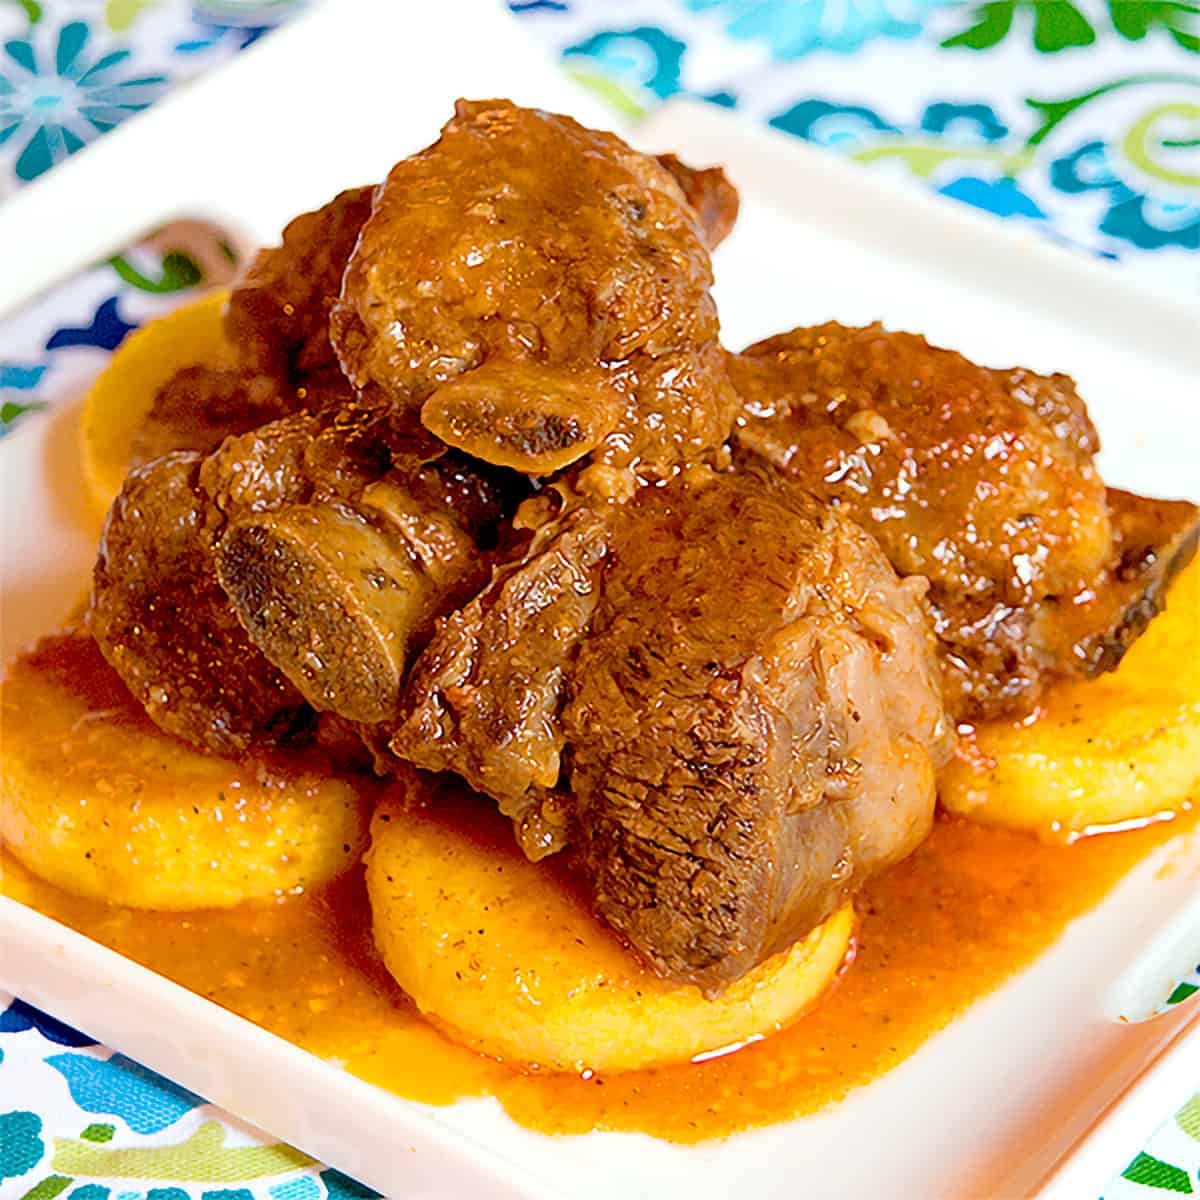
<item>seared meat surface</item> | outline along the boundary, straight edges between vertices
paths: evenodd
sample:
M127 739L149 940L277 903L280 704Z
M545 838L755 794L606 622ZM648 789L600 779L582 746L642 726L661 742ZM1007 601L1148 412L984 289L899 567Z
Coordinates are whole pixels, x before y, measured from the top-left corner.
M339 370L328 336L329 311L339 291L346 262L370 210L373 188L363 187L341 193L321 209L295 218L284 231L281 245L261 250L232 290L224 316L225 332L235 357L234 366L191 366L177 373L159 392L135 443L131 466L140 466L170 451L184 449L207 453L217 448L225 436L245 433L294 412L331 410L354 400L354 391Z
M133 442L130 467L139 467L175 450L188 450L206 454L216 450L227 436L243 434L295 412L331 413L354 401L354 392L337 369L327 369L306 376L303 384L295 385L244 367L190 366L178 372L158 391L152 406Z
M216 367L192 366L179 371L158 391L151 409L134 439L130 467L135 469L176 450L194 451L205 454L215 449L228 434L247 431L284 415L289 411L276 381L268 376L249 374Z
M358 387L377 386L399 407L422 411L425 423L439 438L476 457L540 475L588 457L601 469L587 479L601 492L615 487L611 471L626 468L642 478L662 478L723 446L737 409L723 366L704 227L669 170L610 135L587 130L568 118L488 100L460 103L437 143L394 167L379 191L351 258L332 320L332 340L347 377ZM498 424L505 430L499 444L489 431Z
M227 753L276 740L304 705L358 722L377 722L394 715L407 658L431 629L434 618L475 592L487 578L487 553L511 500L504 487L416 431L398 429L387 411L348 409L335 416L298 413L226 441L211 455L173 454L131 474L109 517L94 577L90 624L104 654L159 725L193 743Z
M1123 554L1108 494L1091 460L1100 446L1084 405L1066 376L1043 377L1020 369L990 370L910 334L830 324L773 336L731 359L730 372L745 403L736 438L741 461L766 461L858 521L876 537L898 573L929 578L928 607L942 652L943 679L949 708L960 719L977 720L1030 709L1050 679L1099 667L1106 659L1085 650L1088 641L1112 642L1102 621L1088 631L1079 625L1080 607ZM1068 624L1080 642L1065 637Z
M216 556L218 578L251 638L318 710L370 725L394 716L411 648L429 634L434 618L473 594L487 579L487 553L508 503L504 487L463 460L396 429L387 413L369 413L324 425L312 418L285 421L228 441L204 465L202 477L206 491L227 522Z
M217 581L215 555L222 524L200 488L201 455L176 452L130 474L108 517L96 561L88 625L101 651L159 727L199 747L225 755L276 742L306 720L304 698L250 641Z
M295 218L284 230L281 245L261 250L232 291L225 315L226 332L237 357L237 368L193 367L183 370L161 390L135 448L134 467L176 449L213 451L225 435L243 433L297 410L326 408L352 400L353 390L342 374L329 341L329 313L340 291L345 268L371 210L375 187L345 190L322 208ZM468 448L485 461L546 475L594 450L621 421L629 401L624 391L584 358L566 368L538 370L501 362L455 389L444 387L426 415L431 428L445 441ZM711 247L725 237L736 219L738 196L720 168L692 169L671 154L657 159L680 187ZM717 440L723 440L732 411L726 388L726 425ZM685 389L697 383L693 374L682 385Z
M407 717L392 741L393 750L424 767L455 770L501 801L534 857L570 839L598 912L663 974L717 991L818 923L866 877L910 852L927 833L934 806L933 774L951 748L917 584L901 584L870 537L794 486L745 474L678 480L666 487L646 489L626 505L574 513L539 533L523 560L441 627L414 669Z
M1194 556L1200 536L1200 509L1189 502L1151 499L1116 489L1107 489L1107 500L1113 531L1113 547L1103 571L1072 597L1048 599L1040 616L1036 641L1052 645L1056 661L1070 662L1072 670L1061 672L1089 676L1115 669L1130 646L1165 606L1167 589L1176 574Z
M932 347L922 338L873 326L855 330L831 324L770 337L733 359L730 368L746 408L737 433L738 444L815 489L872 531L900 573L925 575L938 591L953 596L994 595L1015 604L1077 587L1103 565L1111 534L1102 482L1090 461L1099 444L1082 403L1065 377L1039 379L1021 371L1003 372L979 368L957 353Z
M281 245L261 250L232 292L225 317L226 331L242 362L252 370L278 378L294 379L336 364L328 333L330 310L340 290L343 272L361 229L370 213L374 187L361 187L342 192L322 208L296 217L284 230Z
M737 219L740 204L738 194L721 167L716 166L700 169L691 167L673 154L661 154L656 156L658 162L669 171L681 188L689 204L699 217L709 249L715 249L732 231Z
M565 739L559 718L568 671L598 602L601 566L606 555L615 512L582 508L539 529L525 554L498 570L488 587L442 623L414 667L406 689L405 718L390 742L395 754L429 770L454 771L496 801L513 822L522 847L532 859L562 848L566 835L561 804L548 795L560 782Z
M716 991L811 929L869 877L912 851L928 833L934 806L934 770L948 757L953 737L944 716L918 585L900 583L870 536L793 486L764 487L757 479L725 477L690 495L684 488L651 492L614 528L597 612L572 670L562 724L572 755L570 787L576 811L580 852L598 912L664 974Z
M812 929L872 875L911 852L930 829L936 771L951 751L954 723L1028 710L1051 679L1110 669L1160 606L1170 577L1194 551L1200 524L1195 506L1107 491L1094 467L1098 437L1069 378L983 368L912 335L828 325L785 333L730 356L720 347L709 254L735 223L738 197L721 171L643 155L570 119L497 101L461 102L435 145L397 165L378 188L358 188L293 221L232 292L225 320L237 365L182 370L158 395L102 539L89 622L102 651L159 726L193 743L227 754L305 734L370 747L378 763L457 773L500 805L530 859L562 852L601 916L659 973L715 993Z

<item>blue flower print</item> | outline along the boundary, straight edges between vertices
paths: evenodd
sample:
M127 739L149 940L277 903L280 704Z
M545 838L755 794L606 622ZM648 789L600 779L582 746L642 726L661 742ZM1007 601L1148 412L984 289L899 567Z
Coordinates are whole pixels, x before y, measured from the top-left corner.
M938 189L942 194L1002 217L1022 217L1032 219L1046 219L1046 214L1028 194L1023 191L1012 178L990 180L967 176L957 179Z
M1150 198L1136 191L1121 180L1111 166L1105 144L1099 141L1089 141L1065 156L1054 161L1050 169L1051 181L1058 190L1070 194L1092 191L1107 193L1107 208L1099 227L1102 232L1145 250L1155 250L1171 246L1200 251L1200 204L1189 202L1169 202Z
M42 363L29 365L0 362L0 389L7 388L29 391L36 389L47 369L47 364ZM22 1002L14 1000L7 1011L14 1011ZM4 1031L3 1017L0 1013L0 1032Z
M45 1144L40 1136L43 1124L41 1118L34 1113L23 1111L0 1113L0 1181L13 1178L27 1173L41 1160L45 1152Z
M270 29L276 26L304 7L304 0L220 0L197 0L193 5L192 14L194 20L232 28Z
M46 1039L56 1044L75 1048L96 1045L93 1039L38 1011L19 999L13 998L6 1010L0 1013L0 1033L18 1033L34 1028ZM18 369L0 365L0 387L4 386L7 372L17 373ZM37 379L41 375L43 368L37 371Z
M76 1104L86 1112L119 1116L133 1131L144 1134L155 1133L172 1124L188 1112L204 1103L201 1098L119 1054L106 1060L75 1053L48 1056L44 1061L62 1075Z
M175 51L182 54L193 54L223 44L236 50L246 49L304 7L304 0L259 0L249 3L245 0L201 0L193 5L192 17L195 28L194 34L175 43Z
M335 1169L330 1168L322 1171L320 1177L325 1186L329 1200L382 1200L379 1193L351 1179Z
M21 417L44 406L44 402L37 399L37 388L47 369L47 364L21 364L0 362L0 438L4 437ZM65 1045L91 1045L90 1038L75 1042L62 1039L83 1036L27 1007L21 1001L14 999L6 1011L0 1012L0 1034L8 1032L20 1032L36 1025L46 1037Z
M85 327L64 326L55 331L47 341L46 350L77 346L92 346L109 351L116 350L127 334L136 327L121 316L119 310L119 296L111 296L102 302L97 308L90 324Z
M323 1193L321 1187L311 1175L304 1175L292 1180L271 1186L268 1190L271 1200L322 1200Z
M90 31L86 22L74 21L61 26L51 45L39 42L40 26L27 37L6 41L0 64L0 145L25 141L13 167L18 178L28 182L83 147L89 141L155 101L167 80L159 75L128 77L119 69L130 58L130 50L89 47Z
M934 102L927 106L921 119L921 130L960 143L964 142L989 143L1003 140L1009 132L1007 125L1001 120L989 104L963 104L944 102Z
M852 149L862 142L873 140L878 133L900 133L899 129L865 107L833 104L819 99L813 99L800 102L770 120L772 126L818 144L843 150Z
M253 44L272 30L275 26L235 26L213 23L200 23L196 26L197 35L180 40L173 47L178 54L193 54L226 44L235 50L242 50Z
M954 0L684 0L686 7L696 12L713 11L724 15L728 33L735 38L765 42L773 58L780 60L795 59L820 48L847 55L876 37L913 38L922 31L924 20L931 11Z
M627 85L644 89L661 99L680 91L681 64L685 48L685 44L654 26L641 26L624 31L604 31L596 33L578 44L566 47L563 52L564 58L587 57L606 74Z

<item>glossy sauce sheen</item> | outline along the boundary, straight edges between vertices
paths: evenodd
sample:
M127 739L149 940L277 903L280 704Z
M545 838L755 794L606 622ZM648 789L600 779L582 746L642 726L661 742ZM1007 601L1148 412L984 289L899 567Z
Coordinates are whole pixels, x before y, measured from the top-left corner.
M451 1044L425 1021L387 975L373 950L365 891L359 870L320 892L222 911L169 914L110 907L65 895L4 856L3 891L324 1058L407 1098L439 1105L478 1094L494 1094L517 1121L544 1132L582 1132L599 1128L641 1131L674 1141L691 1142L794 1117L826 1106L900 1062L977 998L990 991L1052 943L1070 920L1094 906L1133 865L1178 829L1178 821L1063 846L954 820L942 820L915 855L868 886L857 901L861 919L856 959L818 1006L782 1033L734 1053L697 1064L586 1079L568 1075L522 1074Z

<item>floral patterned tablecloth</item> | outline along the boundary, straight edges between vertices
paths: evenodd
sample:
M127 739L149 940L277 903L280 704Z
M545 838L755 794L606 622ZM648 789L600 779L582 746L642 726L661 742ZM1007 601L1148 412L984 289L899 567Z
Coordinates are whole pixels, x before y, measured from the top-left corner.
M577 79L626 114L637 114L676 93L698 96L827 147L911 186L924 186L1120 264L1141 281L1196 305L1200 330L1200 0L510 0L510 6ZM11 997L0 995L0 1200L319 1200L375 1194ZM286 0L0 0L0 200L176 87L251 44L300 7ZM176 226L92 269L0 327L0 436L90 378L127 332L192 291L228 279L236 266L215 234L202 226ZM1108 1200L1200 1192L1200 1093L1165 1123L1103 1195ZM1200 970L1178 986L1168 1003L1182 1003L1200 988Z

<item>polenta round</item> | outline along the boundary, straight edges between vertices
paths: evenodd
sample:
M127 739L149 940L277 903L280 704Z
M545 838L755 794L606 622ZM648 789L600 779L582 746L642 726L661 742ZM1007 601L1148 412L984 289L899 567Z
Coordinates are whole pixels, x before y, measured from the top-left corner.
M67 892L115 904L168 911L230 906L325 882L358 860L378 785L372 778L334 777L324 757L295 752L286 758L235 761L197 752L158 730L135 705L90 640L81 634L49 638L14 663L0 692L4 742L0 779L0 842L28 869Z
M119 492L128 471L133 443L155 400L157 393L179 370L192 365L222 366L233 362L233 351L224 334L223 311L229 293L221 288L132 332L117 350L86 396L81 424L83 473L92 498L99 511L106 512Z
M992 722L977 729L970 754L960 754L939 776L939 798L944 808L974 820L1053 834L1072 834L1149 818L1177 809L1200 797L1200 560L1191 563L1171 586L1166 608L1129 650L1115 672L1089 681L1060 683L1049 691L1035 722Z
M374 819L366 863L375 939L386 966L425 1015L457 1041L512 1064L557 1071L624 1070L688 1060L775 1032L813 1004L838 973L852 946L854 915L848 904L802 941L756 968L715 1000L706 1000L696 987L662 980L651 973L592 916L566 880L546 863L531 864L515 847L508 823L492 806L448 785L428 808L405 805L401 785L383 802Z

